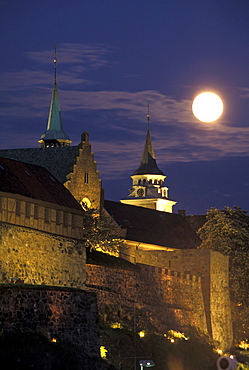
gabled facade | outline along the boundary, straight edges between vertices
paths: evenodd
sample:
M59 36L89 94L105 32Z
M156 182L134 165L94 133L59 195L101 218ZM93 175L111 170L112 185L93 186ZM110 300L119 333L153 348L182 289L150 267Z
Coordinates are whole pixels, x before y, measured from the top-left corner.
M6 158L17 160L27 163L38 165L44 167L59 181L67 187L79 203L90 205L94 208L100 209L103 199L102 181L99 177L99 173L94 158L94 154L91 150L91 145L88 132L84 132L81 136L81 143L77 146L33 148L0 150L0 156Z

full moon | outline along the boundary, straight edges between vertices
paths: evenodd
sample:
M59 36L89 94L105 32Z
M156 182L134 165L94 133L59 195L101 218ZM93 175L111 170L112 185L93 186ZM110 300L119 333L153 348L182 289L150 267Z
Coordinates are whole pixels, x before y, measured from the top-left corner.
M196 96L193 102L192 107L192 111L195 117L199 120L203 122L213 122L217 120L221 115L223 111L223 103L220 97L216 94L212 92L203 92Z

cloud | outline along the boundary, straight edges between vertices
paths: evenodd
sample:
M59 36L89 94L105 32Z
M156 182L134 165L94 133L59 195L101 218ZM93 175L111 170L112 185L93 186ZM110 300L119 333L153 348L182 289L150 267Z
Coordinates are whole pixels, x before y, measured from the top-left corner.
M82 130L82 119L90 121L90 130L96 134L93 143L93 149L97 157L98 163L105 176L113 176L114 170L117 175L121 175L128 171L134 171L139 164L143 148L147 125L147 104L150 103L150 121L152 138L159 166L163 168L168 162L185 161L203 161L232 156L249 156L249 127L241 127L237 121L237 127L233 127L224 116L218 123L208 124L202 123L196 120L191 111L191 99L177 99L169 95L156 90L134 91L121 91L109 88L100 90L95 87L100 82L88 71L104 67L114 67L115 63L109 61L112 49L104 45L60 44L57 49L57 61L65 66L59 76L59 93L62 115L69 117L71 127L78 136ZM53 50L48 51L30 52L26 55L38 64L32 67L37 69L1 73L0 100L0 112L3 121L23 122L40 119L46 121L52 92L53 78L53 68L47 71L47 67L53 61ZM238 88L243 98L247 98L249 94L249 88ZM2 124L2 137L8 137L8 124ZM27 137L26 145L30 145L32 138L28 130L22 137ZM25 124L21 127L25 130Z
M105 57L113 48L103 45L92 45L82 44L66 43L62 43L57 45L56 49L57 61L60 64L80 64L82 69L82 67L95 68L105 67L111 64L109 60ZM54 51L52 47L50 50L33 52L28 52L27 55L30 59L42 64L50 64L54 59Z

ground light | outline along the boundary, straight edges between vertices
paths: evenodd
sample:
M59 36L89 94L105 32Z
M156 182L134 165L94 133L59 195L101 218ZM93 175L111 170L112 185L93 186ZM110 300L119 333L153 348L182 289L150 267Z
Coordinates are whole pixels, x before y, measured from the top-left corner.
M145 369L143 368L148 368L156 366L155 365L155 363L151 360L140 360L139 363L141 370Z

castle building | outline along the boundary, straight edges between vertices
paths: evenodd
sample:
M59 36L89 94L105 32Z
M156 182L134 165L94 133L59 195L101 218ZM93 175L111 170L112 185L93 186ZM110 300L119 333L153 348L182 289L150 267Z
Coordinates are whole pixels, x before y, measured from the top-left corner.
M84 207L86 206L100 209L103 203L103 195L102 182L99 176L99 172L96 167L96 162L94 159L94 155L91 150L91 145L89 141L89 132L84 132L81 136L81 141L79 145L75 146L70 146L71 141L69 137L62 128L62 124L60 107L56 77L56 65L57 61L55 53L54 66L54 83L47 125L47 129L38 142L40 143L40 148L10 149L0 150L0 157L7 158L45 167L54 177L68 188L77 201Z
M99 315L109 322L120 321L125 324L131 324L135 307L140 326L164 333L169 326L173 329L180 330L190 325L199 328L221 343L223 348L230 346L232 339L231 315L228 285L228 257L209 250L199 250L200 239L183 216L172 212L175 201L168 199L168 188L163 184L166 177L157 165L151 138L148 113L148 128L141 162L138 168L132 175L132 188L128 196L119 202L104 200L102 185L91 148L88 132L83 132L79 146L70 146L71 141L62 129L56 77L56 56L55 59L55 78L47 129L40 139L40 148L0 150L0 169L4 175L1 179L2 187L0 191L0 224L3 229L3 236L0 240L0 251L3 262L0 272L3 276L17 277L34 284L46 284L81 288L85 286L87 290L97 294ZM124 240L125 248L119 255L133 264L134 270L118 269L86 263L86 250L81 244L82 236L81 232L82 208L89 207L103 209L103 213L112 218L114 226ZM7 175L11 170L17 182L8 190L9 179ZM36 188L41 190L34 194L34 189L38 183L38 173L41 184ZM8 159L22 161L18 165ZM50 186L54 197L48 196ZM8 259L4 252L8 249ZM47 168L42 170L40 166Z
M73 286L79 288L84 288L85 280L85 248L83 244L83 209L67 189L43 167L29 164L0 157L0 233L1 237L0 250L1 263L0 274L0 281L22 280L26 283L35 284L43 284L61 286Z
M147 116L148 118L148 128L141 161L139 166L137 170L133 172L131 177L132 181L132 187L129 194L126 198L121 200L122 203L154 209L160 211L168 212L172 213L172 207L178 202L173 201L168 198L168 188L164 185L164 181L166 177L163 172L159 169L157 165L153 147L150 133L149 122L149 118L150 116L148 112Z

